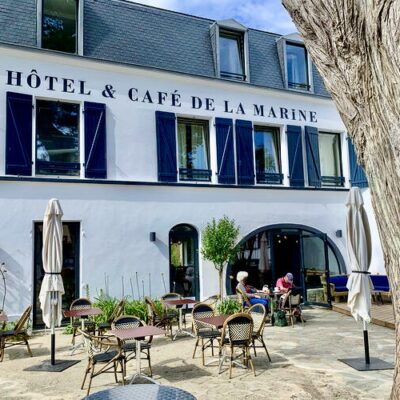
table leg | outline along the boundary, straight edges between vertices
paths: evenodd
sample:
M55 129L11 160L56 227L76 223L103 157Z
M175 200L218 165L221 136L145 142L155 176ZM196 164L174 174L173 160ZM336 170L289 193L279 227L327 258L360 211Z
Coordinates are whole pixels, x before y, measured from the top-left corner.
M136 372L132 377L130 383L131 384L138 378L146 379L155 384L159 384L159 383L147 375L141 372L141 344L140 340L136 340Z
M78 348L83 347L84 347L84 342L83 337L81 342L74 345L71 350L71 356L75 354L74 353ZM81 319L81 330L84 331L85 327L84 319L82 317Z

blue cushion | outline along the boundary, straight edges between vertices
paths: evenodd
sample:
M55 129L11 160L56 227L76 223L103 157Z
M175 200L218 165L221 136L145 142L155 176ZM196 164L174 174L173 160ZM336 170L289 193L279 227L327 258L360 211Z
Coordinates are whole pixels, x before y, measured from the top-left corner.
M329 282L334 284L336 288L337 287L345 287L347 283L348 278L347 275L339 275L337 276L332 276L329 278Z
M390 290L389 284L387 276L383 275L371 275L371 279L374 286L375 290L388 291Z
M339 292L342 291L348 291L348 288L345 286L336 286L335 284L335 291Z

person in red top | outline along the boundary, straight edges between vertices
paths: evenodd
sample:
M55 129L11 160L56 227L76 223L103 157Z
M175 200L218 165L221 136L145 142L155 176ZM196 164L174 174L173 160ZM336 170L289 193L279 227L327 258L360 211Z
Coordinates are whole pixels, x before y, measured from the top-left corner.
M293 288L293 275L292 273L288 273L283 277L279 278L276 283L276 287L278 288L281 293L286 293Z

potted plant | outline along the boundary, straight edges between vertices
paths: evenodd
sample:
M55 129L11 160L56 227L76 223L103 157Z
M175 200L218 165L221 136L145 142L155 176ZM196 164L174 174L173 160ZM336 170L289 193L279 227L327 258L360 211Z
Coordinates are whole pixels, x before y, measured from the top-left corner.
M237 244L237 240L239 233L239 227L236 226L234 219L230 220L227 216L225 216L217 221L214 219L206 225L202 233L202 247L201 252L204 259L212 262L219 275L219 295L221 300L223 297L223 274L225 265L237 255L239 248Z

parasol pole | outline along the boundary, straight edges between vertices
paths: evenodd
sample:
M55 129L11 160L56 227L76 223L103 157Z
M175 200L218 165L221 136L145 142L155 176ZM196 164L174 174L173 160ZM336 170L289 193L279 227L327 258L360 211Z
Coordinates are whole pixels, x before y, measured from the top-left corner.
M368 335L368 328L367 323L363 318L363 327L364 341L365 359L366 364L370 364L369 344Z

